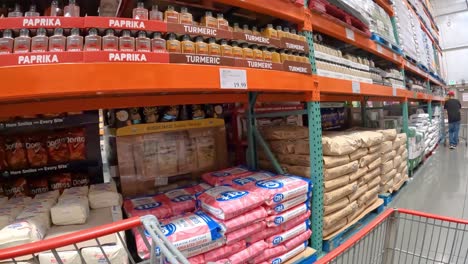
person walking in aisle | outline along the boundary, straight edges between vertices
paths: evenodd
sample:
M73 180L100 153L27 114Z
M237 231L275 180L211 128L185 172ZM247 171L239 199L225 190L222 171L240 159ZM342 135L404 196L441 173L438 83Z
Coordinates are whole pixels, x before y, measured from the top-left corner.
M449 125L449 135L450 149L454 149L457 147L459 139L459 133L461 117L460 108L461 110L461 105L460 101L454 98L455 94L453 91L449 91L448 94L449 98L445 103L444 108L447 112Z

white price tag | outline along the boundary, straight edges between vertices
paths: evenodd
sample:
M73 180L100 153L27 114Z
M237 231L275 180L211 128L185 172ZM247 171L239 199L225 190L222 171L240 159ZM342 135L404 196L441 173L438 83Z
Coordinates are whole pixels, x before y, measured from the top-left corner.
M361 93L360 90L360 82L356 81L353 81L352 84L352 92L356 94L360 94Z
M397 96L397 88L396 84L393 84L392 87L392 94L393 96Z
M398 58L396 54L394 52L393 54L393 58L394 60L398 60Z
M221 68L219 72L220 72L220 88L223 89L248 89L247 79L247 75L246 70L232 69Z
M383 53L383 49L381 45L379 44L377 44L377 50L379 53Z
M354 31L348 28L345 28L346 33L346 37L351 40L355 41L355 36Z

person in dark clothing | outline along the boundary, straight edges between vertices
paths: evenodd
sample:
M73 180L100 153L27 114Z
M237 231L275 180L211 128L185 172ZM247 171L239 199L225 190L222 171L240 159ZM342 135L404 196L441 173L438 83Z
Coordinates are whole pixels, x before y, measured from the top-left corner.
M455 95L453 91L449 91L448 95L449 99L445 102L444 108L447 112L449 125L449 135L450 149L454 149L457 147L459 139L459 133L461 117L460 108L461 110L461 104L459 100L455 99L454 98L454 94Z

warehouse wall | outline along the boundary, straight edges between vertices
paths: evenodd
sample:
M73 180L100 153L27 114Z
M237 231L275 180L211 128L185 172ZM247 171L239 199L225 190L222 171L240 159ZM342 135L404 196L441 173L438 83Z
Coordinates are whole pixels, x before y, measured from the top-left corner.
M468 84L468 11L468 5L466 0L432 0L433 5L436 18L435 18L439 28L441 36L440 43L444 52L444 64L447 74L447 81L449 82L454 81L461 84L463 79Z

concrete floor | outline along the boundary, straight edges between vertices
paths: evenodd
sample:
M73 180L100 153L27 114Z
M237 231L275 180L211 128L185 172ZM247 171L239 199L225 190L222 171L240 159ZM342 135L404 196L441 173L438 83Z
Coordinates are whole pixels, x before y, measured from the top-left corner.
M406 208L451 217L468 219L468 150L465 146L461 145L455 150L451 150L442 145L437 148L435 153L420 167L404 188L399 193L390 206L398 208Z

